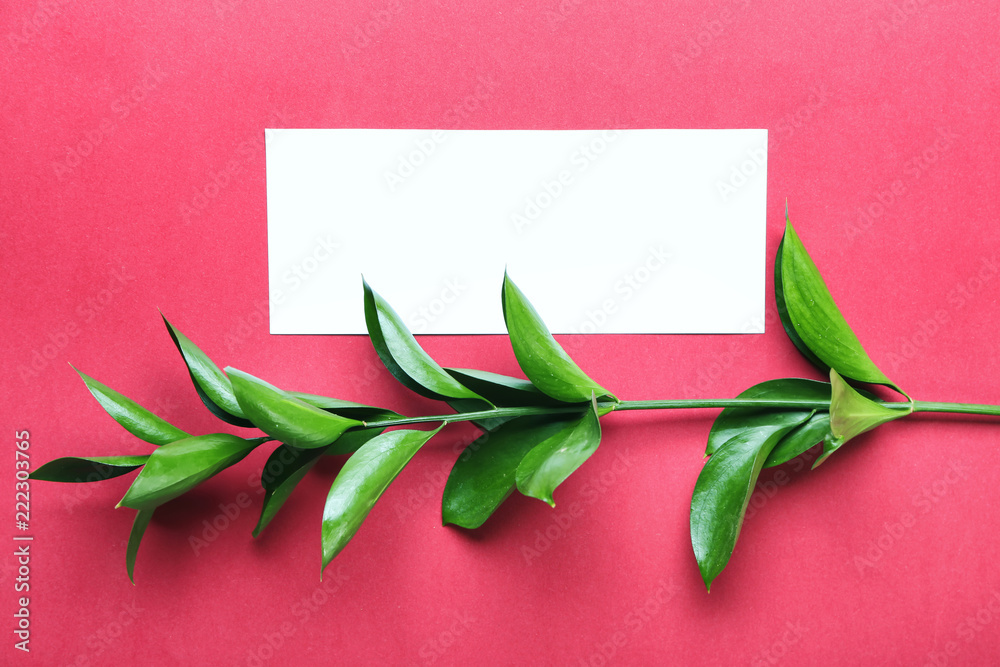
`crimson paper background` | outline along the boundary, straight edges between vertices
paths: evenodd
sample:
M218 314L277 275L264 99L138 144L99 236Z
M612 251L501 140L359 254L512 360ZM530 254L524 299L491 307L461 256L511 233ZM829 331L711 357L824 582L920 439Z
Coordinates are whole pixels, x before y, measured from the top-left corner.
M927 2L492 3L292 2L156 3L152 8L49 0L6 3L0 12L3 94L1 99L4 445L0 468L4 549L0 623L5 664L285 664L378 662L400 664L985 664L1000 651L999 425L996 420L917 417L857 439L814 473L801 461L766 474L730 565L706 595L690 548L687 511L712 413L613 414L599 452L556 492L557 508L515 496L483 528L472 533L439 526L442 480L470 431L454 426L429 445L397 480L320 584L319 523L323 499L339 465L331 460L308 477L260 540L249 538L260 507L259 473L263 451L158 512L139 553L135 588L125 575L124 549L133 513L112 508L128 484L123 478L86 486L32 483L30 531L14 527L14 431L29 429L32 466L61 455L149 452L101 411L67 361L194 433L221 429L199 402L157 313L158 307L221 365L232 364L284 386L415 412L438 409L392 381L363 337L268 336L263 129L267 127L769 128L768 263L774 258L786 197L798 230L863 343L891 377L918 399L1000 403L997 350L1000 241L996 126L1000 24L995 3ZM772 376L816 376L782 334L770 295L766 335L565 337L564 345L594 378L624 398L727 397ZM517 372L505 338L434 337L421 341L445 365ZM15 534L31 534L30 586L31 653L14 650Z

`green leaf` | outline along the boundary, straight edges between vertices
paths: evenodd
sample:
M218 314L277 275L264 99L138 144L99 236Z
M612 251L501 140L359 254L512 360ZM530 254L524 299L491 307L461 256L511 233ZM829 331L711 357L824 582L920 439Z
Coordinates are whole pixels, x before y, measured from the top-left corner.
M136 514L130 534L127 546L126 555L126 565L129 578L133 585L135 584L134 579L134 567L140 542L146 530L154 512L154 509L139 510Z
M805 422L783 437L771 452L763 467L773 467L787 462L797 457L815 445L825 440L830 435L830 416L828 412L824 411L815 414Z
M84 457L63 457L48 462L29 474L31 479L47 481L77 483L100 481L124 475L144 465L148 459L149 455L130 456Z
M814 408L804 407L791 409L787 408L725 408L716 419L709 434L706 454L710 455L737 434L751 429L758 430L765 436L790 424L800 424L813 413ZM751 398L789 401L817 401L829 403L830 397L830 384L823 382L797 378L784 378L768 381L755 385L741 393L737 398Z
M753 429L737 434L717 450L706 463L697 480L692 498L690 521L692 546L707 589L729 561L741 528L747 506L764 462L781 437L799 424L790 424L772 431Z
M794 344L802 351L823 370L834 368L843 376L857 381L888 386L903 393L872 361L836 305L819 272L787 218L786 209L786 227L776 263L776 295L783 324Z
M268 438L245 439L229 434L218 433L185 438L165 445L154 451L118 505L140 510L151 509L179 496L231 465L241 460L257 446L265 442Z
M362 425L361 421L339 416L313 406L262 380L242 371L227 366L227 372L244 415L258 428L273 438L296 448L307 449L329 445L350 428Z
M566 429L572 422L565 420L556 420L546 414L516 418L507 422L491 433L486 433L468 446L458 458L447 480L442 499L442 519L444 525L452 524L471 529L480 527L512 492L515 486L517 468L524 456L536 446Z
M516 486L522 494L542 500L554 507L553 491L595 452L600 442L601 432L596 402L592 399L590 408L581 418L571 421L556 433L531 449L522 459L517 468L516 475Z
M505 273L502 295L503 314L515 356L521 368L532 384L547 395L564 402L576 403L590 401L592 396L617 400L612 394L588 377L555 340L534 308L520 290Z
M234 394L229 380L216 364L182 333L174 327L161 312L162 318L175 345L182 356L199 397L207 408L221 420L240 427L250 427L254 425L245 418Z
M774 279L775 299L780 320L787 336L803 356L823 373L827 372L829 366L819 359L804 342L789 319L784 293L782 271L783 255L785 240L783 236L777 250L774 266Z
M363 421L373 421L392 418L401 416L392 410L342 400L313 394L291 391L287 391L289 395L313 406L336 415Z
M91 393L112 418L134 435L154 445L163 445L179 439L189 437L187 433L177 428L144 408L132 400L122 395L74 368L83 380Z
M899 408L891 408L876 402L866 397L847 384L836 370L831 369L830 373L832 389L832 397L830 415L830 436L824 442L823 453L814 464L814 468L824 462L829 456L854 437L888 422L905 416L912 413L912 401L901 403Z
M260 533L271 521L287 500L293 490L309 470L325 455L353 452L383 431L375 429L367 429L358 431L350 431L342 435L337 441L325 448L298 449L282 444L272 453L264 467L262 475L262 486L266 492L259 521L253 532L253 537L257 537Z
M348 459L333 483L327 498L322 521L323 570L340 552L354 535L378 499L420 448L439 431L439 427L432 431L409 430L405 429L390 431L373 438Z
M298 483L319 460L325 452L324 448L298 449L282 443L269 457L264 467L261 479L265 494L260 517L251 535L256 538L271 521L288 498Z
M503 407L520 406L545 406L566 405L563 401L548 396L527 380L479 370L446 368L447 372L458 381L495 405Z
M370 288L363 280L365 316L370 339L378 355L386 367L396 379L409 389L423 396L437 400L456 399L477 399L484 402L484 409L490 407L486 400L454 379L423 350L397 314L385 300Z

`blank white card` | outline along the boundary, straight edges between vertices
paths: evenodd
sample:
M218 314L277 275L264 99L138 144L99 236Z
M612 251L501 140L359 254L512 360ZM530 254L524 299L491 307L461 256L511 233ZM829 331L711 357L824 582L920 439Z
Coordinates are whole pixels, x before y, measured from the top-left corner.
M767 130L453 130L267 129L266 143L270 332L277 334L365 334L362 277L393 306L414 334L492 334L505 332L500 297L505 268L554 333L758 333L764 330L766 166Z

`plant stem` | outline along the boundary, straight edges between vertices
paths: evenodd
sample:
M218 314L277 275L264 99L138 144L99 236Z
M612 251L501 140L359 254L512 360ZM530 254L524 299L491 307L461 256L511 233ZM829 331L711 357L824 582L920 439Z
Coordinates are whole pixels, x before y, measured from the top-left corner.
M744 407L765 408L800 408L808 410L817 409L829 409L830 400L786 400L764 399L736 399L653 400L631 401L621 401L615 406L614 410L685 409ZM906 404L900 403L901 407Z
M744 399L734 398L730 399L658 400L621 401L613 406L613 411L676 409L735 408L797 408L805 410L829 410L829 401L815 400L782 400L758 398ZM550 414L575 414L583 411L586 406L578 405L562 406L541 406L501 407L489 410L441 415L390 418L366 423L365 428L383 428L413 424L442 422L447 423L509 417ZM942 402L913 401L912 412L975 414L1000 416L1000 405L973 404ZM910 405L906 402L877 401L888 408L905 410Z
M820 410L829 409L829 401L817 400L783 400L758 398L750 399L725 399L667 400L623 401L613 405L613 411L667 409L694 409L735 407L758 408L797 408L805 410ZM442 422L447 423L509 417L550 414L578 414L587 408L584 404L563 406L540 406L502 407L481 411L427 416L390 418L366 423L366 428L382 428L412 424ZM949 406L993 408L994 412L987 413L969 410L964 412L980 414L1000 414L1000 406L967 406L963 404L921 403L924 411L958 412L962 411L939 406ZM879 402L890 408L906 409L909 404L905 402Z
M582 412L586 406L571 405L569 406L551 406L500 407L488 410L441 415L391 418L375 421L365 422L365 428L379 428L420 423L441 422L448 423L506 417L513 417L548 414L570 414Z
M957 413L964 414L975 414L1000 416L1000 406L996 405L956 403L944 402L935 402L913 401L913 412Z

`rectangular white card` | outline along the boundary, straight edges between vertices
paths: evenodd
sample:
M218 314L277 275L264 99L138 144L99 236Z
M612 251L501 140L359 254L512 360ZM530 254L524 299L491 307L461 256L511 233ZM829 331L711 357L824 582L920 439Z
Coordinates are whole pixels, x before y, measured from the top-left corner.
M268 129L266 135L270 332L278 334L365 334L362 277L391 304L414 333L461 334L505 333L499 296L505 268L554 333L758 333L764 329L766 167L767 130L466 130Z

